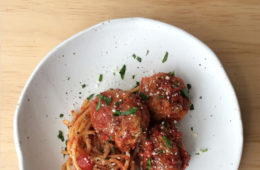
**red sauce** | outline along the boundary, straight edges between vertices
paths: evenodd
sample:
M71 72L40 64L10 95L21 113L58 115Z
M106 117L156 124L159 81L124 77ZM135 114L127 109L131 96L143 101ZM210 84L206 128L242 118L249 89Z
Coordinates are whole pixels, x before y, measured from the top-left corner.
M77 160L76 160L78 165L81 169L82 170L92 170L92 165L91 161L86 154L84 154L80 155L78 158L77 156Z

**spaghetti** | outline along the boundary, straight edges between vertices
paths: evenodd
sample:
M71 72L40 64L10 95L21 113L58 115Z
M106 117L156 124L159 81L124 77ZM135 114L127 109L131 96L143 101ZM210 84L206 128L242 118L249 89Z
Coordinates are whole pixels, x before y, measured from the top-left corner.
M91 124L89 109L89 101L86 99L83 103L79 111L78 112L72 111L73 118L71 122L67 120L62 121L69 129L67 147L67 149L63 150L62 153L69 156L69 157L62 167L62 170L71 170L72 165L76 170L95 169L119 169L124 170L131 169L135 169L135 165L133 162L129 163L132 159L129 152L123 152L118 149L114 146L113 142L106 141L102 141L98 138L98 134L94 130ZM84 162L83 164L81 159L83 154L83 160L89 160Z

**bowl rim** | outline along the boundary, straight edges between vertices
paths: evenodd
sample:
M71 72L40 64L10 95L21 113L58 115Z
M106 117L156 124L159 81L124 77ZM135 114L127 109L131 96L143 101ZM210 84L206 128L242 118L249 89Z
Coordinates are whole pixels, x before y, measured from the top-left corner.
M216 54L203 42L196 37L182 29L173 25L167 24L167 23L152 19L140 17L130 17L128 18L120 18L108 20L99 23L83 30L77 33L66 39L58 45L55 47L43 57L29 77L22 91L18 100L18 104L16 106L13 123L13 128L14 141L16 152L18 157L18 161L19 167L22 170L24 169L24 164L21 146L19 141L18 122L19 114L21 109L21 104L24 100L26 91L27 91L30 84L34 77L37 72L45 62L54 52L61 48L66 44L75 39L79 37L85 33L101 26L106 23L127 22L137 22L135 21L144 22L148 22L168 27L176 30L184 34L190 38L201 44L204 48L206 50L213 56L216 63L220 65L220 66L223 70L224 76L228 82L231 87L235 99L235 103L238 109L239 117L239 126L240 136L239 135L241 143L240 146L240 151L238 157L238 161L236 167L237 170L239 168L242 156L244 142L243 135L243 127L241 115L241 110L240 108L238 99L231 81L230 80L222 64Z

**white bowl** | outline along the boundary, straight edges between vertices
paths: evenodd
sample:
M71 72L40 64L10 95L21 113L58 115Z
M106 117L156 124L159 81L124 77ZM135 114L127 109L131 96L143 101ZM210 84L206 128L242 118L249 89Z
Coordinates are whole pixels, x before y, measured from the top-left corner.
M58 131L62 130L65 135L67 130L61 119L71 119L70 110L79 108L83 100L91 93L98 93L109 88L131 89L143 76L149 76L157 72L164 72L175 71L176 75L182 77L185 82L192 85L191 95L195 110L189 112L185 118L179 123L180 129L184 134L184 142L188 151L191 155L190 165L186 170L231 170L238 169L242 151L243 136L239 105L233 88L221 64L215 54L204 44L195 37L176 27L158 21L142 18L128 18L106 21L96 25L73 36L55 48L42 60L29 79L21 95L15 116L14 125L14 132L16 149L18 154L20 169L25 170L59 170L65 159L60 152L66 145L57 138ZM125 79L121 81L119 70L125 63L127 67ZM162 58L167 50L169 54L168 60L162 64ZM141 63L131 57L134 53L142 58ZM103 74L103 81L98 83L99 74ZM65 114L64 118L59 117L60 113ZM199 150L208 148L206 153ZM133 80L132 75L137 75ZM150 54L146 55L148 49ZM83 83L86 87L82 88Z

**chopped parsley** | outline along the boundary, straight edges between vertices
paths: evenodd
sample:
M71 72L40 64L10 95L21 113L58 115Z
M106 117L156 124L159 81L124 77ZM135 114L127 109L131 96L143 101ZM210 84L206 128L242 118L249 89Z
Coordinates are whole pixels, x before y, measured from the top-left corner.
M138 107L133 107L133 108L123 112L119 111L115 111L113 115L116 116L129 115L136 113L136 112L138 109Z
M204 148L206 149L200 149L201 152L207 152L208 150L208 148Z
M160 149L159 154L162 154L164 152L161 150Z
M103 74L100 74L99 77L99 81L100 83L103 79Z
M86 87L86 84L83 84L81 85L83 89L84 88Z
M102 95L98 95L98 103L96 109L97 112L100 108L101 104L101 97L100 96Z
M200 96L199 99L202 99L202 96Z
M59 116L60 118L64 117L64 114L61 113Z
M142 58L138 56L137 58L136 58L138 62L142 62Z
M194 105L192 104L191 103L190 110L194 110Z
M146 51L146 57L149 53L149 50Z
M181 93L182 91L182 95L189 99L189 93L187 89L183 88L182 87Z
M172 149L172 142L165 136L163 136L163 138L165 142L167 147L171 149Z
M63 133L60 129L59 132L57 136L62 142L64 142L64 138Z
M172 84L172 88L175 88L175 86L176 85Z
M174 71L172 72L167 73L171 76L175 76L175 72Z
M132 75L132 79L135 79L135 75Z
M112 98L107 97L103 96L102 97L105 101L107 105L109 105L112 99Z
M167 61L168 57L168 53L167 50L162 61L162 63L165 63Z
M136 86L137 88L140 84L140 81L139 83L137 80L135 88Z
M109 140L108 142L112 144L114 144L114 141L112 141L113 137L111 136L110 135Z
M126 65L123 65L119 72L122 80L124 79L126 69Z
M147 159L147 162L148 170L151 170L151 160L149 159Z
M189 128L191 129L191 131L195 130L192 128L194 127Z
M70 80L70 77L67 77L67 80Z
M94 95L94 93L90 95L87 97L87 100L93 99L92 98Z
M114 153L114 146L111 147L111 152Z
M138 56L135 54L134 54L131 56L139 62L142 62L142 58Z
M196 153L194 154L196 155L200 155L200 153L198 152Z
M118 107L122 102L123 101L119 101L114 104Z
M65 142L65 151L67 151L67 148L68 138Z
M188 91L189 90L192 88L191 84L187 84Z
M148 96L141 92L139 95L143 100L148 100L150 98Z
M159 98L163 98L165 96L161 95L160 94Z
M111 157L106 157L105 160L109 160L110 158Z
M105 100L106 104L109 105L112 99L112 98L107 97L100 94L96 95L98 96L98 104L97 105L96 110L97 112L100 108L101 104L101 99Z

